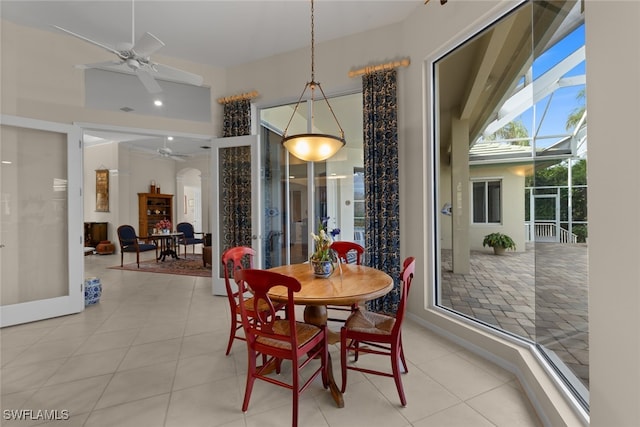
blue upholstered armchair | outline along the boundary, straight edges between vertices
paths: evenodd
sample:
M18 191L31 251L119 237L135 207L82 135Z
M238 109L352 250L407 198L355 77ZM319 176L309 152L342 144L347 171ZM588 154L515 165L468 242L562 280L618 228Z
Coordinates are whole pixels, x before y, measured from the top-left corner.
M176 227L176 231L184 234L179 239L179 244L184 245L185 249L185 256L187 253L187 246L192 244L193 248L193 252L195 255L195 244L204 244L204 232L195 232L192 224L185 222L181 222ZM196 238L195 235L202 235L202 238Z
M147 243L140 242L144 239L137 236L135 229L129 225L122 225L118 227L117 232L120 245L121 261L121 268L123 265L124 252L135 252L137 264L139 269L140 258L139 257L140 252L155 250L156 252L156 260L158 254L157 250L158 248L156 244L147 239Z

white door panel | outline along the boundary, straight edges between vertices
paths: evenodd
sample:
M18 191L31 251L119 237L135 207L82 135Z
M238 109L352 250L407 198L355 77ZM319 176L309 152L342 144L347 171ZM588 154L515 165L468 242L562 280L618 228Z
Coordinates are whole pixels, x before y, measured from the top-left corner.
M0 144L1 171L0 188L0 327L9 326L79 312L84 309L83 274L83 263L82 164L81 131L78 127L11 116L2 116Z

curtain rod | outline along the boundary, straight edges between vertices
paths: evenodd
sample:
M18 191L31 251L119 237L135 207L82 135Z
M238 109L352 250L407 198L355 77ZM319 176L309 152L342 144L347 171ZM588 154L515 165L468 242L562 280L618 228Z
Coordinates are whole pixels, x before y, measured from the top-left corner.
M257 91L253 91L251 92L250 92L232 96L219 98L217 100L218 103L222 104L235 101L247 99L251 99L259 96L259 93Z
M410 58L406 58L399 61L393 61L386 63L371 66L367 66L357 70L351 71L348 72L349 77L354 77L365 74L371 73L377 71L396 68L401 67L405 67L409 66L410 62Z

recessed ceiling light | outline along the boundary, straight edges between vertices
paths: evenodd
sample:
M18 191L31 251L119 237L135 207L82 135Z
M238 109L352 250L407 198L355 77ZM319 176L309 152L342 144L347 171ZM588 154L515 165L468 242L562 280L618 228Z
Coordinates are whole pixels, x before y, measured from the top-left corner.
M12 164L12 163L11 161L3 160L0 162L3 164Z
M170 142L171 141L174 139L172 136L168 136L167 138Z
M159 107L163 105L163 104L162 100L157 99L155 100L154 101L154 105Z

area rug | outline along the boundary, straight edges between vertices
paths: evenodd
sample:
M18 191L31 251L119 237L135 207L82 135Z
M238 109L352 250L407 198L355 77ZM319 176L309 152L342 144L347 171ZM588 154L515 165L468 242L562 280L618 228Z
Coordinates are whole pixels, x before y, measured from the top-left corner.
M183 253L178 260L168 257L164 261L148 260L140 262L140 268L138 268L137 263L126 264L122 267L118 266L108 267L111 269L144 272L162 273L166 274L183 275L206 277L211 277L211 266L204 267L201 254L190 254L185 257Z

